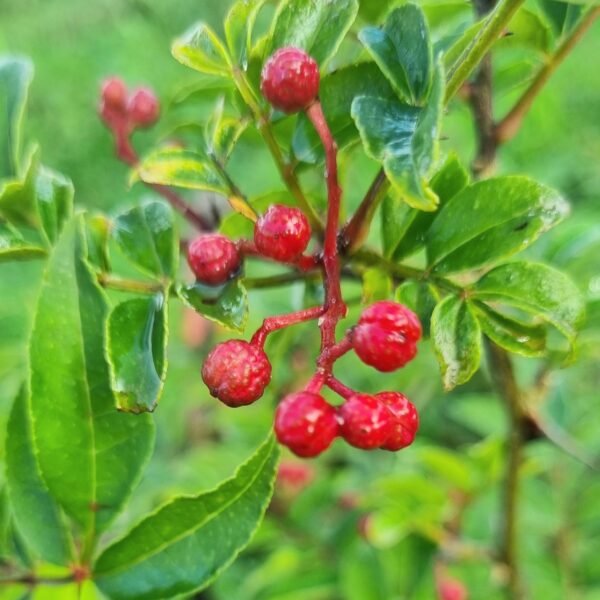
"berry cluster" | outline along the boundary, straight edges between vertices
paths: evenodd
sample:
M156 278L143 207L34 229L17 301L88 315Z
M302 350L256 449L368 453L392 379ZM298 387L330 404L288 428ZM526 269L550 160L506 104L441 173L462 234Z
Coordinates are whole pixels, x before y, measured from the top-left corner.
M157 98L152 90L143 87L135 89L129 95L125 84L121 79L115 77L104 80L101 95L100 115L108 125L114 127L122 122L127 124L129 129L144 128L153 125L158 119L160 110Z

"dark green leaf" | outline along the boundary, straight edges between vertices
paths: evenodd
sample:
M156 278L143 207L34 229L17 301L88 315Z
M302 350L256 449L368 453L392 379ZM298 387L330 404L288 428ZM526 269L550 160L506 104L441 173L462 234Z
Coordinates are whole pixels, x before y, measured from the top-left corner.
M584 6L577 6L575 2L569 2L558 0L538 0L538 3L552 27L556 35L559 37L570 30L576 24L583 12Z
M407 281L398 287L396 291L396 300L405 305L418 315L422 325L423 331L425 336L429 336L430 332L430 322L433 311L440 300L439 294L435 288L427 282L419 281Z
M20 174L21 144L21 125L27 100L29 86L33 77L33 67L30 61L24 58L16 57L0 58L0 179L16 177Z
M19 260L25 260L42 258L46 256L46 249L25 240L19 231L7 222L0 220L0 262Z
M147 183L164 185L216 192L226 195L228 191L227 187L221 177L208 157L191 151L179 148L164 148L156 151L144 158L133 175L133 179L138 178Z
M235 64L246 70L251 49L252 39L252 33L257 16L260 10L265 3L265 0L237 0L231 8L225 20L224 24L227 43Z
M203 316L220 324L229 329L239 332L244 331L248 315L248 302L246 290L240 281L236 279L222 286L208 286L198 283L186 286L179 286L178 293L183 301Z
M53 497L86 533L86 539L92 540L116 515L139 478L152 449L154 436L153 422L148 415L134 416L117 412L110 384L109 369L104 357L107 304L104 294L85 261L86 252L82 218L78 215L66 225L48 262L42 284L30 342L30 376L32 429L41 473Z
M567 275L551 267L540 263L522 262L512 262L497 267L482 277L473 287L473 296L484 301L494 301L514 307L540 317L558 329L572 344L583 321L585 309L581 292Z
M473 309L479 321L483 333L499 346L511 352L530 357L538 357L544 355L546 347L546 327L541 325L531 325L506 316L494 310L482 303L474 303Z
M174 57L183 64L202 73L212 75L229 76L231 68L231 60L224 45L212 29L206 23L197 23L173 43L171 51Z
M7 427L6 450L6 465L7 489L12 511L12 515L19 532L31 550L37 557L54 564L68 566L73 559L72 543L64 515L52 497L42 479L36 458L32 434L31 418L29 412L29 403L26 390L23 386L13 405Z
M437 305L433 313L431 321L431 337L441 369L444 388L448 391L459 385L466 383L479 368L481 357L481 333L479 324L473 313L470 305L464 300L456 296L450 295Z
M110 367L112 388L116 396L118 408L127 412L140 413L154 410L162 393L167 370L166 351L168 333L167 322L167 304L162 293L152 297L127 300L117 305L110 314L108 323L107 346L107 357Z
M410 105L423 105L426 101L431 86L433 67L433 57L427 24L422 10L414 4L406 4L392 11L387 17L383 27L366 27L360 33L358 37L396 90L402 100Z
M390 193L384 200L382 207L382 236L385 254L396 262L424 247L428 230L437 213L419 211L408 206L399 194ZM451 154L442 167L431 180L430 187L439 198L440 206L444 206L448 201L467 186L469 182L469 175L455 154Z
M347 146L358 138L358 131L350 114L352 103L357 96L370 95L390 100L395 98L394 91L377 66L371 62L364 62L345 67L323 77L320 86L319 96L325 115L333 136L340 149ZM320 140L313 126L305 115L301 114L298 119L292 143L292 148L296 157L303 162L314 163L324 160L324 154Z
M494 178L472 184L450 200L438 213L427 235L428 262L439 273L452 273L479 267L515 253L529 246L543 233L559 223L568 213L568 204L557 192L525 177L519 176L508 176Z
M40 167L38 171L35 185L37 208L43 230L50 244L55 243L66 221L71 217L73 209L73 198L74 192L72 183L69 179L58 173L45 167Z
M148 273L163 278L172 278L176 275L179 253L179 242L175 229L173 212L169 206L163 202L155 201L150 201L134 207L118 215L114 220L112 234L123 253L139 267Z
M266 56L270 56L277 49L290 46L304 49L317 61L323 70L329 59L333 56L355 20L358 10L358 0L283 0L280 4L272 24L270 42L267 46Z
M105 550L95 565L95 581L103 593L114 600L148 600L188 595L207 586L237 555L247 544L261 521L271 498L278 454L274 439L271 435L267 440L233 477L214 490L197 496L176 498L143 520L124 537Z
M366 96L357 97L352 104L352 114L361 136L367 154L381 162L388 178L407 204L417 209L431 211L436 209L439 199L427 183L427 176L437 153L437 149L444 90L444 83L440 67L437 68L428 105L424 108L413 107L400 102Z

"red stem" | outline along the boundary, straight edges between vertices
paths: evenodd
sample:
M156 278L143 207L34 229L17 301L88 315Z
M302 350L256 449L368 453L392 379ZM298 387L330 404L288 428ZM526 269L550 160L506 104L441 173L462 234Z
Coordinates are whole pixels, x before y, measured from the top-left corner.
M256 331L251 340L251 343L263 347L269 334L277 330L296 324L319 318L324 312L324 307L318 306L288 314L266 318L263 322L262 326Z
M332 390L344 399L346 400L353 396L356 392L344 384L332 375L330 375L326 381L326 385Z
M119 159L130 166L135 168L139 162L139 158L131 142L132 128L125 118L107 124L113 133L116 145L116 153ZM173 208L198 229L202 231L209 231L212 229L205 219L174 191L166 186L155 184L146 184L165 198L170 203Z
M328 208L323 251L323 265L325 276L325 307L326 311L320 323L322 338L321 351L326 350L335 344L335 334L337 323L346 315L346 307L342 297L340 279L340 263L337 244L337 238L340 214L341 195L342 191L338 182L337 155L337 146L325 118L320 102L318 100L309 106L306 112L321 140L325 149L326 163L326 175L328 194Z

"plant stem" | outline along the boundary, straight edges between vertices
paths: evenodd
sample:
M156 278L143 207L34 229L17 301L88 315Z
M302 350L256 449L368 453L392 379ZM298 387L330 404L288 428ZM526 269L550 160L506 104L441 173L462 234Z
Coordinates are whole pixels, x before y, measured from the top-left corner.
M378 173L359 207L351 218L342 229L339 236L340 251L350 254L362 245L368 234L376 210L390 188L390 184L384 171L381 169Z
M324 146L326 159L326 176L328 195L328 206L322 262L325 276L325 314L321 322L322 342L321 351L331 347L335 342L335 334L338 321L345 316L347 310L342 297L340 278L340 265L337 238L340 214L342 192L338 181L337 158L337 146L325 118L320 102L317 100L311 104L306 113L318 134Z
M512 139L518 132L527 113L538 95L552 75L578 43L600 15L600 6L590 9L584 17L539 71L531 83L511 110L497 125L495 131L495 137L498 143L504 143Z
M507 26L511 19L524 2L524 0L502 0L489 15L478 34L468 47L463 51L449 71L445 100L447 104L470 76L477 67Z
M303 193L298 180L291 165L285 160L280 147L274 135L268 119L262 110L244 74L240 69L233 70L233 76L240 94L252 113L255 122L273 157L278 168L280 175L300 207L306 215L315 231L321 232L323 228L319 217Z
M496 387L506 406L509 419L509 432L507 438L507 447L508 455L503 493L501 533L498 552L500 559L507 569L507 591L511 600L521 600L524 596L519 567L518 556L518 506L520 486L520 479L519 475L523 456L524 435L523 426L525 415L522 408L521 394L517 384L512 363L507 352L489 341L487 347L491 366L490 371Z
M323 306L318 306L288 314L266 318L263 322L262 326L256 331L251 340L251 343L264 347L265 342L268 335L273 332L290 326L296 324L319 318L324 313L325 309Z
M163 284L146 282L135 280L122 278L106 273L99 273L97 277L99 284L104 287L119 291L135 293L152 294L163 292L165 289Z

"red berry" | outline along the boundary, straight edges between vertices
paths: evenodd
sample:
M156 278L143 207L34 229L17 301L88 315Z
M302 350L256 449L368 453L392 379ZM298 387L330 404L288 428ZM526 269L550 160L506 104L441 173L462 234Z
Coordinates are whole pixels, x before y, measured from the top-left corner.
M380 301L367 308L362 314L357 325L354 329L352 336L353 348L362 361L382 372L388 372L398 369L414 358L417 352L416 343L421 337L421 327L418 317L405 306L391 301Z
M127 108L131 122L138 127L147 127L153 124L158 120L160 109L158 99L152 90L147 88L138 88L132 95L129 100Z
M275 431L278 441L300 457L313 457L319 455L329 447L338 434L338 425L336 409L327 403L323 397L317 394L303 391L286 396L278 406L275 415Z
M341 422L340 428L342 436L350 445L367 450L378 448L384 444L393 432L394 424L394 417L385 404L377 397L364 394L356 394L348 399L341 407L339 411Z
M438 585L438 594L439 600L468 600L468 592L466 587L460 581L446 577Z
M283 460L280 464L278 469L276 482L278 488L287 496L296 495L309 485L313 480L315 476L315 472L313 468L305 462L287 460Z
M412 444L415 438L419 425L419 420L418 413L415 406L402 394L398 392L384 392L376 394L376 398L380 399L387 407L394 417L394 424L392 433L387 440L382 446L383 449L391 451L397 451Z
M189 245L187 254L188 262L198 281L211 285L218 285L224 283L237 274L241 263L241 258L235 243L225 236L220 234L203 234L192 241Z
M271 365L267 356L260 347L241 340L230 340L216 346L207 357L202 368L202 377L211 394L229 406L236 407L250 404L261 397L271 378Z
M262 255L281 262L292 262L300 256L306 249L310 240L311 234L310 224L302 211L296 208L282 205L271 205L265 214L261 216L255 224L254 235L255 246Z
M286 113L292 113L297 112L305 108L315 100L318 94L320 79L318 64L305 51L295 48L283 48L278 50L268 59L263 68L261 78L261 89L265 97L273 107Z
M101 97L103 105L103 108L124 112L127 101L127 90L124 82L120 78L114 77L105 79L102 84Z

